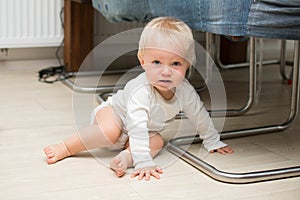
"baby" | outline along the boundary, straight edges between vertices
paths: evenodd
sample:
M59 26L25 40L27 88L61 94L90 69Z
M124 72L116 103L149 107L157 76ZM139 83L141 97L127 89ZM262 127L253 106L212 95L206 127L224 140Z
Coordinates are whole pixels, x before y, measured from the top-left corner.
M214 126L210 117L194 88L185 78L186 71L196 62L195 50L193 36L189 27L183 22L177 19L169 17L162 17L154 19L147 24L142 33L139 43L138 59L144 71L137 77L127 83L123 90L119 91L96 108L92 114L92 120L91 125L75 134L61 143L49 146L44 149L49 165L82 151L97 148L121 149L120 153L111 160L110 166L115 172L118 177L124 176L128 167L134 167L134 171L131 177L138 177L139 181L143 179L148 180L152 177L159 179L162 169L157 166L153 159L160 151L164 145L163 139L160 134L167 125L174 120L176 115L181 111L193 122L206 150L212 153L217 152L223 154L233 153L233 149L224 143L220 141L220 137Z

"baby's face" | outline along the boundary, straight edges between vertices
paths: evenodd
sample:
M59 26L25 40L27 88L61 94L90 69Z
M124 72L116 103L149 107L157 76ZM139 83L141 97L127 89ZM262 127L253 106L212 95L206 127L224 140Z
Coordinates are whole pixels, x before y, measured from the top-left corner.
M186 72L190 64L183 58L177 54L172 51L168 51L163 49L153 48L148 48L144 50L143 55L140 55L139 58L141 64L146 73L147 78L150 83L158 90L171 90L181 83L184 80Z

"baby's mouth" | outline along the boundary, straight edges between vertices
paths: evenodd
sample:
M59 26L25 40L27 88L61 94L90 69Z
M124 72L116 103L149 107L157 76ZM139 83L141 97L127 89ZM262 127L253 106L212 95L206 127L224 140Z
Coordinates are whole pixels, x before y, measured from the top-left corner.
M159 82L164 83L171 83L173 81L169 80L159 80Z

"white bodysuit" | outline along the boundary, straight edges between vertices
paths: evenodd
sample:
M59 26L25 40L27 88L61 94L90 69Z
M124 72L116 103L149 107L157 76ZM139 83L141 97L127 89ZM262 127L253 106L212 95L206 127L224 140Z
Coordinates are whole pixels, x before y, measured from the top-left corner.
M123 90L120 90L105 102L103 103L110 105L122 120L123 124L124 133L129 135L130 148L135 168L137 169L149 166L156 166L150 154L149 141L149 133L154 132L161 132L170 122L174 120L176 115L181 111L192 121L196 128L197 132L203 140L204 147L209 151L226 146L226 144L220 141L220 137L214 126L210 117L194 88L186 79L180 85L176 87L175 94L172 99L167 101L158 93L156 89L151 86L147 80L145 73L143 73L134 79L129 81ZM93 116L94 116L98 109L101 105L95 109Z

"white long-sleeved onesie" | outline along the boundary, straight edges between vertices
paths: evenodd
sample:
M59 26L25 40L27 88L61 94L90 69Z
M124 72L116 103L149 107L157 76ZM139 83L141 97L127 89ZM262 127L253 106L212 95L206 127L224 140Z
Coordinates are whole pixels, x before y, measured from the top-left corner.
M149 132L161 132L166 125L170 123L180 111L183 111L188 118L192 121L195 126L200 137L203 141L204 147L209 151L226 146L226 144L220 141L220 137L214 126L210 117L194 88L186 79L178 86L176 88L174 97L170 100L166 101L148 82L144 72L137 77L127 83L124 89L119 91L110 98L109 103L119 115L123 123L124 130L129 136L130 146L135 168L137 169L149 166L154 166L155 164L150 154L149 141Z

